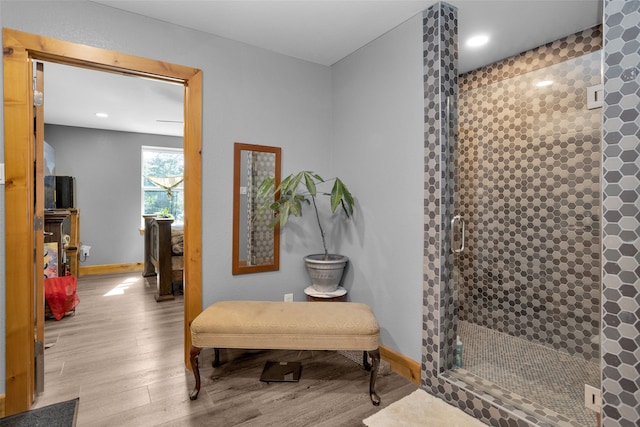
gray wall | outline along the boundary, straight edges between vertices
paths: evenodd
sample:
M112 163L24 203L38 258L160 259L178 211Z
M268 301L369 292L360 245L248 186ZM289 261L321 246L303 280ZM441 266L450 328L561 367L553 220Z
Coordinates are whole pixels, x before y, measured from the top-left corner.
M331 69L325 67L210 35L89 2L63 1L26 2L2 1L1 26L60 39L203 69L203 247L203 304L208 305L216 300L236 299L282 300L285 293L294 292L296 300L303 300L307 279L301 259L313 246L302 241L305 235L296 235L290 229L282 234L281 271L238 276L231 275L233 142L240 142L283 147L283 175L298 169L311 169L329 176L331 152L327 150L331 136ZM4 324L0 334L0 394L5 391L5 336ZM6 288L3 264L0 279L0 303L3 308ZM310 215L301 222L313 221ZM0 138L4 138L4 129L0 129ZM0 318L5 319L4 308ZM0 215L4 219L4 208Z
M226 299L282 300L283 294L293 292L296 300L304 299L303 291L308 282L301 259L306 254L319 251L319 238L311 214L293 221L282 230L280 272L231 276L232 174L233 146L234 141L282 147L283 176L302 169L314 170L325 177L340 176L350 187L359 203L354 224L342 223L334 232L329 225L329 250L349 255L351 263L345 282L351 300L365 302L373 307L381 326L383 343L415 360L420 360L422 245L422 128L421 19L416 17L337 64L331 69L234 42L85 2L3 2L2 26L47 36L201 68L204 76L203 163L203 305ZM87 231L81 235L83 241L92 246L92 259L100 246L91 242ZM4 283L0 283L0 298L4 298ZM0 342L4 348L3 333Z
M354 222L344 229L340 241L332 234L330 241L336 250L349 256L351 260L346 283L351 300L366 302L372 306L381 326L382 343L417 361L421 360L421 325L423 194L423 132L422 31L420 14L339 62L332 67L333 87L333 168L350 188L358 202Z
M175 137L72 127L53 125L45 125L45 140L55 149L56 159L55 169L58 176L72 176L76 178L76 207L80 209L80 237L83 244L91 246L90 257L81 266L143 262L144 252L143 236L138 232L141 227L141 146L183 147L183 140L179 137Z

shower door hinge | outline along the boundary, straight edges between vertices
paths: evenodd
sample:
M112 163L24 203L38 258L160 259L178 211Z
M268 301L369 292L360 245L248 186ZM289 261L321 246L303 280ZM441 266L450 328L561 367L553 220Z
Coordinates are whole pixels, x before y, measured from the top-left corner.
M592 86L587 88L587 109L592 109L601 108L603 105L603 100L604 96L603 89L603 84L597 84L599 85Z
M601 407L602 403L600 390L592 386L585 384L585 408L589 409L598 413L601 411Z

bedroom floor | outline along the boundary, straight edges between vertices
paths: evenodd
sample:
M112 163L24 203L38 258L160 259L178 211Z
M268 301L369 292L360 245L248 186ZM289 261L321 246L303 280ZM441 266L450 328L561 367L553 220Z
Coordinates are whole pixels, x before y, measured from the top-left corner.
M189 401L188 393L194 385L193 374L185 369L183 359L183 297L179 296L173 301L158 303L154 300L155 282L146 282L139 272L121 274L81 277L78 282L78 294L80 301L75 313L59 321L47 320L45 327L45 392L39 396L33 408L80 397L77 426L111 425L124 426L195 426L212 424L230 426L362 426L362 420L384 407L416 390L418 386L394 373L383 371L378 378L376 388L382 400L381 407L374 407L370 402L368 392L369 375L351 360L335 352L323 351L222 351L223 365L215 370L211 366L212 352L204 349L201 358L202 389L197 401ZM265 383L258 381L266 360L302 361L302 376L298 383Z

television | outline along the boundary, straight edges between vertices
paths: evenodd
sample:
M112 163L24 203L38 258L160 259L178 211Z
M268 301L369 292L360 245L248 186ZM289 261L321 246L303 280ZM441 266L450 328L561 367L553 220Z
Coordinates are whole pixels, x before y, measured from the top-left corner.
M65 176L55 176L55 184L56 192L55 196L56 202L56 208L60 209L75 208L75 177Z
M51 175L44 175L44 209L50 210L52 209L56 209L56 200L55 196L56 192L56 177Z

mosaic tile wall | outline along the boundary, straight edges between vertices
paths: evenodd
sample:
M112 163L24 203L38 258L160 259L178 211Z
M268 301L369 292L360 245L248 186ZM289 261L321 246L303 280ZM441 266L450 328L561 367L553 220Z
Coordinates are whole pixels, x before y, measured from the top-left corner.
M603 425L607 427L640 425L640 395L640 375L637 367L638 355L638 265L638 223L638 207L634 204L635 212L626 198L639 195L637 176L639 154L637 109L638 101L638 81L621 83L622 79L630 77L638 67L638 34L640 5L638 1L605 0L605 15L610 18L604 27L604 36L610 45L605 47L605 64L609 60L611 70L605 72L605 93L610 79L615 83L608 88L614 97L605 100L605 110L609 115L604 124L616 129L605 139L603 169L619 171L603 178L604 191L617 191L617 186L623 185L631 187L631 193L618 193L619 202L612 207L602 206L612 217L603 220L603 264L605 270L609 268L602 298L603 314ZM443 3L438 3L424 12L423 26L425 91L425 156L424 291L422 387L488 424L496 426L551 426L544 419L544 407L537 416L530 415L470 385L442 373L440 361L442 348L440 328L442 322L454 322L441 314L441 253L444 234L441 230L441 161L440 145L444 143L445 137L441 116L445 106L440 95L441 72L439 61L442 44L451 46L451 40L446 39L441 44L440 33L455 26L455 8ZM617 243L625 238L625 242L634 242L634 248ZM623 70L615 66L624 59L626 66ZM623 104L626 110L637 108L621 117Z
M600 171L601 109L587 109L587 88L601 83L601 52L597 51L543 68L538 67L538 56L533 53L524 54L534 71L525 74L523 66L512 70L523 74L460 93L458 155L456 159L456 212L466 219L466 250L457 257L460 305L459 318L590 360L599 360L600 300ZM567 45L566 50L576 55L590 49L592 45ZM538 50L543 62L552 62L544 47ZM553 80L550 86L538 87L536 83ZM502 76L509 71L503 67Z
M485 66L460 76L459 81L460 92L473 89L543 68L602 49L602 29L600 25L579 32L564 38L500 61Z
M437 3L423 13L424 73L425 188L424 197L424 241L423 342L421 387L486 423L494 425L519 426L550 425L537 423L536 418L479 391L468 390L453 380L445 379L444 369L452 364L452 356L455 311L454 298L446 284L451 273L451 264L445 260L450 247L447 239L443 239L442 235L448 235L448 221L443 218L450 218L453 202L453 177L451 173L452 160L451 151L446 148L446 141L450 141L451 134L457 120L446 120L448 96L453 93L457 76L456 42L457 12L455 8L445 3ZM445 326L446 333L441 333L441 324Z
M602 369L603 427L627 427L640 425L640 206L639 202L640 184L640 0L605 0L604 11L604 92L602 197L603 201L603 265L602 274L603 282Z
M424 283L423 300L423 339L422 382L428 384L438 375L440 345L439 341L440 319L439 315L440 307L440 215L440 145L439 89L440 69L436 65L439 45L436 41L438 36L438 27L440 10L435 5L424 12L423 21L423 42L425 46L423 54L424 80L424 143L425 147L424 158L424 216L423 279Z
M605 91L602 158L602 198L603 202L602 237L603 268L602 319L602 373L603 427L640 425L640 373L637 368L640 357L640 291L638 287L640 271L639 234L640 209L638 205L640 160L638 106L640 102L640 59L639 55L640 1L605 0L604 45L604 79ZM425 196L424 296L422 387L490 425L525 426L545 426L550 424L520 411L474 387L440 374L441 345L440 322L449 320L440 314L441 296L441 225L441 165L440 146L445 140L441 116L445 105L440 99L442 69L432 56L439 57L443 45L453 46L452 40L446 39L441 44L440 31L455 26L455 8L439 3L424 12L423 30L425 61Z

